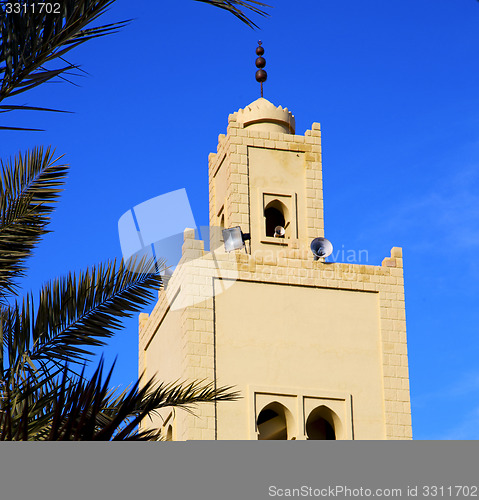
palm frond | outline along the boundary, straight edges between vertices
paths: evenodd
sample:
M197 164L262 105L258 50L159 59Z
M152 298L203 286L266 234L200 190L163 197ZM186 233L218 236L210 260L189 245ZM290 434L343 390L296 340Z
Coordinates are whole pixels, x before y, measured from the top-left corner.
M63 278L54 280L46 284L41 291L37 305L32 295L27 295L21 303L17 303L8 310L3 319L3 332L4 342L8 345L9 365L16 368L17 373L20 369L30 370L26 364L29 359L36 367L38 362L53 363L63 363L67 361L73 364L86 362L92 354L91 347L102 346L121 326L121 320L140 310L154 298L153 291L161 287L161 277L154 271L153 262L143 259L138 262L120 263L111 262L92 268L76 276L73 272Z
M26 273L25 261L31 254L42 236L48 232L46 228L50 220L49 216L60 193L66 177L68 166L58 163L59 158L55 159L49 147L44 151L41 147L28 152L24 155L20 154L5 164L0 160L1 171L0 176L0 302L4 301L6 293L15 293L17 279Z
M0 105L0 113L4 113L14 111L41 111L63 113L73 113L70 111L61 110L48 108L23 105ZM30 128L22 127L4 126L0 126L0 130L19 131L44 131L44 129ZM60 78L64 78L60 76Z
M76 68L73 64L69 63L56 68L47 69L43 65L59 58L64 62L63 56L72 49L89 40L114 33L128 23L128 21L108 24L92 28L86 28L110 7L114 0L63 0L58 3L61 10L57 13L48 12L45 8L41 9L40 2L33 0L26 0L27 9L20 9L19 13L7 13L5 8L0 9L0 72L1 76L0 93L0 101L7 97L15 95L42 84L63 73Z
M138 426L145 417L165 406L187 409L193 405L218 401L232 401L238 399L239 394L226 387L217 389L210 384L202 384L198 382L190 384L156 384L153 378L149 380L139 388L139 381L117 398L108 390L114 364L103 381L104 363L101 359L91 379L86 380L83 373L77 380L70 380L67 375L69 368L65 367L62 378L50 392L41 391L39 383L26 382L19 393L22 397L14 403L11 391L5 391L4 403L0 408L0 440L152 440L159 439L159 433L154 430L139 430Z
M259 28L245 13L245 9L262 16L268 15L261 7L270 7L269 5L255 0L194 0L201 2L226 10L232 14L250 27L253 28Z
M49 434L51 427L51 409L54 403L58 384L54 380L58 373L45 376L40 378L30 377L24 380L14 382L10 381L1 383L0 416L0 440L22 440L41 439Z
M35 107L24 105L0 105L0 113L2 113L19 110L30 111L43 111L54 112L67 113L71 113L73 112L55 109L39 107Z
M4 126L0 126L0 130L11 131L33 131L37 132L40 131L44 131L44 129L29 128L23 127L18 127Z

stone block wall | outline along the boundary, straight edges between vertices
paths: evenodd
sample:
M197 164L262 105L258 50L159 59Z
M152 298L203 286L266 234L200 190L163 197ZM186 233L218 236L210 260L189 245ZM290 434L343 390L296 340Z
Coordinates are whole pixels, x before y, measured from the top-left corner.
M238 253L208 253L203 250L191 231L185 231L184 256L168 285L168 290L159 292L159 300L150 316L140 315L140 372L146 368L149 374L155 371L154 367L144 367L144 352L171 306L177 301L183 306L180 331L162 332L180 338L183 363L182 372L185 381L202 380L215 383L215 343L214 296L222 282L241 280L258 283L278 283L296 286L329 288L360 291L379 294L383 377L385 422L387 439L412 439L405 313L402 249L396 247L391 250L391 256L386 258L380 266L363 265L314 261L308 248L291 248L273 256L265 252L257 252L253 255ZM215 408L212 403L197 406L194 416L178 411L176 439L215 439ZM171 305L167 297L167 292L171 299L176 296Z

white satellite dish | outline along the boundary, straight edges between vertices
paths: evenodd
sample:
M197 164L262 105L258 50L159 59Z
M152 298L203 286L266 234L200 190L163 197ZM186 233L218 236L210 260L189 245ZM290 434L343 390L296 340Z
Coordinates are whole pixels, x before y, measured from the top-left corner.
M332 254L333 250L333 246L331 242L325 238L319 237L314 239L311 243L311 250L314 256L314 260L318 260L320 258L325 258Z
M283 238L285 235L285 228L281 226L276 226L275 229L274 233L274 237L276 237Z

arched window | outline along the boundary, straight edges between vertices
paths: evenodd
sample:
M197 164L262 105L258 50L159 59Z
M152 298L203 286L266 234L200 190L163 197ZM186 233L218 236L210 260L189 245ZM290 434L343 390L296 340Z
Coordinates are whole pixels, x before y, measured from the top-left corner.
M325 406L319 406L310 413L306 422L306 433L309 440L337 440L337 427L339 427L339 419L335 413Z
M290 434L292 427L292 416L288 409L279 403L275 402L267 405L259 414L257 420L258 436L258 440L286 440L291 438Z
M268 237L275 237L275 229L280 226L286 229L287 225L289 225L288 216L288 211L286 207L283 203L278 200L273 200L265 207L264 211L266 235Z

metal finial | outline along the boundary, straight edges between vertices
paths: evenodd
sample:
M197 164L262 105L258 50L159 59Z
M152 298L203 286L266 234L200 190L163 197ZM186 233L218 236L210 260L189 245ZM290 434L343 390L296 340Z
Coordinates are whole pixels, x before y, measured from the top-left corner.
M256 67L259 68L256 72L255 76L257 81L261 83L261 97L263 97L263 82L265 82L267 78L267 72L263 69L266 64L266 60L262 57L264 53L264 49L262 46L262 42L260 39L258 42L258 46L256 49L257 58L256 61Z

